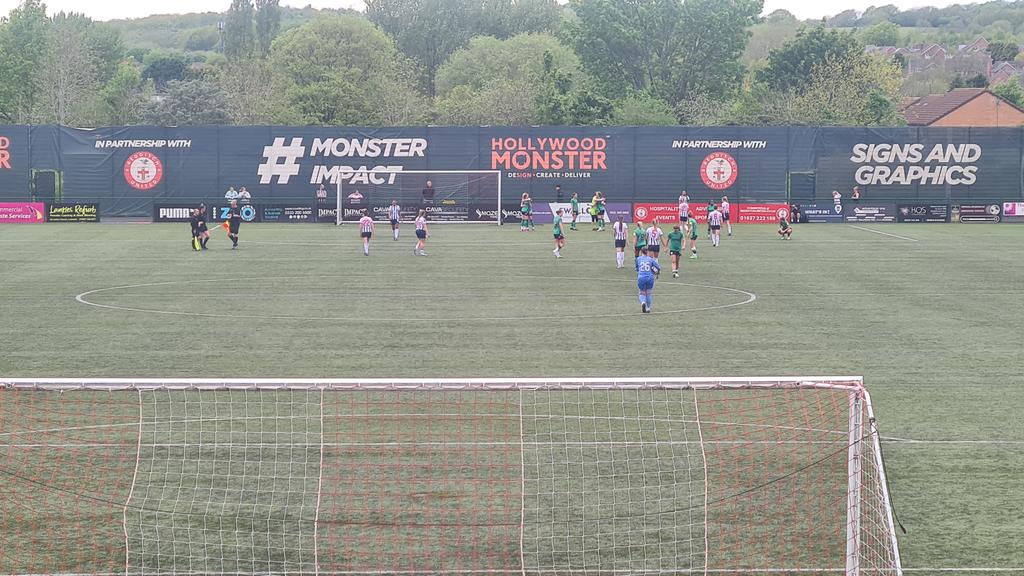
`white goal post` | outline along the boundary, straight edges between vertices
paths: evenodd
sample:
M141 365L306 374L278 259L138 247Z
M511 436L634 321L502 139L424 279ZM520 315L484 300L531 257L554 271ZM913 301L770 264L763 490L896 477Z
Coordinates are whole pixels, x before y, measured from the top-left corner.
M345 178L338 177L336 188L336 226L344 224L346 205L350 194L359 193L362 208L351 207L347 209L357 211L365 208L375 220L386 219L386 207L393 198L403 206L401 221L411 221L415 216L415 209L425 207L429 212L435 210L443 214L445 218L428 218L431 223L470 222L490 222L492 217L499 226L504 222L501 209L502 195L501 170L404 170L357 170L348 177L354 180L362 179L361 183L345 183ZM427 180L432 180L436 195L431 201L425 201L421 194ZM452 211L466 210L466 216L461 218L445 210L449 205ZM481 206L481 212L493 212L484 218L472 217ZM375 209L385 214L374 214ZM350 222L359 218L349 218Z
M572 575L791 573L900 576L902 572L880 442L870 397L860 377L413 379L200 378L0 378L0 508L10 512L0 517L0 574L325 574Z

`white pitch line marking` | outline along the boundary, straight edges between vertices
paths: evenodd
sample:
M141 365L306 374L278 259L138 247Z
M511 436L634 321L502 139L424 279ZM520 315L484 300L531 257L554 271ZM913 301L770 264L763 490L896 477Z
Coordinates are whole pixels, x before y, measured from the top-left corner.
M876 230L855 225L849 225L849 227L864 231L871 232L877 234L912 242L918 242L918 240L911 238Z

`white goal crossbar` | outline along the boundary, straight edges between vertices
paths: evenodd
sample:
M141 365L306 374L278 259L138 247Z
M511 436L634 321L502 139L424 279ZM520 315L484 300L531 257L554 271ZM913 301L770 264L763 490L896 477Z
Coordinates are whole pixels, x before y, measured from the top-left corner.
M121 485L75 496L85 502L116 504L120 540L123 573L385 574L430 572L440 574L823 573L903 575L875 414L861 376L703 378L0 378L0 453L15 457L0 472L12 478L13 493L33 494L47 486L47 463L33 460L34 450L69 450L56 455L79 463L96 449L131 446L131 459L104 454L99 470L123 470ZM0 552L0 574L69 573L44 563L52 558L42 551L24 566ZM208 466L218 461L244 488L218 496ZM0 548L35 551L37 542L21 535L0 523ZM805 534L809 540L779 552L763 539ZM251 477L255 455L267 458L268 478ZM419 516L416 507L439 506L441 517ZM232 511L230 532L222 516L235 502L246 506ZM430 546L434 529L454 540ZM62 484L55 489L56 504L72 492ZM92 573L111 571L102 558L95 561ZM87 418L110 410L109 425ZM830 524L819 543L813 541L821 524ZM378 499L364 493L380 481ZM424 542L401 539L422 531Z
M497 225L503 225L503 219L501 210L502 198L502 179L500 170L401 170L356 170L351 175L361 175L368 179L372 178L381 180L403 175L465 175L494 176L496 187L496 197L493 201L492 205L495 211ZM339 178L336 187L336 225L341 226L344 222L344 201L346 190L343 178ZM449 223L455 221L433 221L430 223Z

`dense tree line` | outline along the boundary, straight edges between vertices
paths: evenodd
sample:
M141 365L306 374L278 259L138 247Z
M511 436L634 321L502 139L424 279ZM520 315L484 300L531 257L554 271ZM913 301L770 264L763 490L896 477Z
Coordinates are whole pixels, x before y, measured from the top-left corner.
M366 0L366 12L320 11L298 20L276 0L233 0L227 13L212 21L205 15L188 15L198 26L180 34L182 51L128 46L122 38L123 23L98 23L76 14L47 15L41 0L25 0L0 25L0 117L4 122L82 125L158 124L469 125L841 124L895 125L900 73L897 63L865 56L861 35L797 23L785 41L759 43L760 57L749 58L756 29L766 26L792 27L796 20L782 12L761 18L762 0L571 0L565 7L552 0Z

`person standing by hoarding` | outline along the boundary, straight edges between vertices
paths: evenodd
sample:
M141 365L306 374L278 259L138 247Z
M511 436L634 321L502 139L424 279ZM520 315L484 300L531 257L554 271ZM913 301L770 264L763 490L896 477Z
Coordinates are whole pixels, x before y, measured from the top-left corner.
M576 226L580 211L578 196L578 192L573 192L570 202L571 208L572 221L570 225L570 230L575 230L578 228Z
M326 206L327 202L328 193L324 185L325 184L320 183L319 187L315 192L315 197L319 208Z
M421 192L424 208L433 205L436 193L431 180L427 180L424 187Z
M562 189L560 185L555 185L555 202L560 204L561 202L562 204L563 196Z
M417 239L417 243L414 249L414 255L427 256L425 249L425 241L429 236L426 220L426 211L421 208L415 220L415 232Z
M246 205L251 204L251 195L244 186L239 189L238 195L238 200L241 204Z
M401 208L396 200L392 200L391 204L388 209L389 220L393 231L393 238L396 242L399 240L400 228L400 222Z
M860 193L859 186L854 186L851 193L851 201L855 203L859 202L861 194Z
M362 216L359 221L360 235L362 239L364 256L369 256L369 246L374 228L374 222L365 209L362 212Z
M834 203L836 206L840 206L842 202L842 199L841 194L838 190L834 190L832 194Z
M232 248L233 250L237 248L239 239L239 231L242 218L241 215L237 200L231 200L230 205L228 219L228 236L232 241Z
M722 218L724 223L727 227L727 235L731 237L732 231L730 217L730 204L727 196L723 196L721 200L721 208Z
M232 185L231 185L226 193L225 192L224 198L229 201L237 199L239 194Z
M624 252L629 232L628 227L625 223L623 217L619 216L617 220L613 225L614 243L616 254L616 268L621 270L624 266Z
M553 237L555 246L553 253L556 258L561 258L560 250L565 247L566 241L563 232L563 211L560 207L556 212L553 219Z

